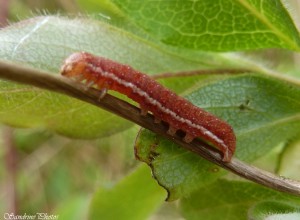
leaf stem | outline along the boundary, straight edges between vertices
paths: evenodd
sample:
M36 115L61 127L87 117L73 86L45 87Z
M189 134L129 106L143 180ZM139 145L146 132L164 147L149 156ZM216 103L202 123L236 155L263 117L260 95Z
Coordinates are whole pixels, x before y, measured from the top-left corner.
M152 77L155 79L161 79L179 77L187 77L200 75L213 74L236 74L247 73L251 72L251 70L245 69L208 69L206 70L200 70L184 71L173 73L169 72L160 74L153 75Z
M184 142L181 135L170 136L167 133L168 126L163 123L155 124L153 116L149 114L143 117L140 113L140 109L126 102L108 94L99 102L100 91L92 88L87 89L84 84L77 83L71 80L61 76L52 74L31 68L22 66L17 66L16 64L0 61L0 78L14 81L20 83L32 85L40 88L62 93L89 103L104 109L122 117L171 140L175 142L184 148L193 152L199 155L215 164L228 170L244 178L273 189L295 195L300 196L300 182L281 177L242 162L235 158L234 157L230 163L223 162L221 154L215 149L210 148L206 144L196 140L189 144Z
M270 68L257 60L248 58L248 59L238 54L234 53L235 54L226 54L227 58L227 59L231 59L233 60L241 66L245 66L247 68L248 72L255 72L263 74L267 76L276 78L295 85L300 86L300 79L281 72L278 72Z

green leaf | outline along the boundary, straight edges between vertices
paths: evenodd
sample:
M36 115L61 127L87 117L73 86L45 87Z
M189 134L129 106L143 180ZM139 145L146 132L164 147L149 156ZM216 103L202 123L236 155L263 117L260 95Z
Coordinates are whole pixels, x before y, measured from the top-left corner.
M90 14L95 13L99 14L105 18L108 19L110 19L110 14L113 16L117 16L117 15L119 12L117 7L109 0L104 0L100 1L96 0L77 0L78 5L84 10L86 11ZM102 12L104 14L100 14Z
M100 188L94 196L90 208L90 212L89 219L93 220L96 219L123 219L125 220L130 219L134 220L145 219L151 215L162 203L165 197L165 193L152 178L149 172L149 169L145 166L141 166L131 174L127 176L111 189Z
M281 220L292 219L297 219L297 217L300 213L295 212L300 211L298 207L292 204L290 204L285 201L277 202L279 201L265 201L254 205L249 211L247 216L251 216L251 219L256 220L278 220L283 219Z
M192 194L189 198L182 199L180 204L181 206L183 216L188 220L196 219L217 220L221 219L228 220L234 220L253 219L253 208L257 209L256 212L262 211L262 212L266 211L266 206L270 212L268 214L284 211L296 210L300 203L299 197L297 197L275 191L247 182L233 181L219 180L213 184L200 189ZM263 207L263 202L266 202Z
M169 51L165 51L134 35L104 22L90 19L69 19L60 17L48 16L42 17L42 16L20 22L0 30L0 55L1 59L27 64L37 68L58 73L63 61L67 56L76 51L85 51L115 60L121 63L125 63L143 72L151 74L165 72L169 72L185 70L191 70L213 66L224 65L223 61L223 57L212 53L204 56L201 63L190 60L184 60L176 54L170 54ZM218 63L218 56L220 60Z
M168 194L167 200L172 201L184 196L186 196L192 192L214 181L224 173L217 165L210 163L201 157L182 148L168 140L161 137L145 129L142 129L137 139L135 146L135 152L136 156L139 160L144 162L151 167L153 176L158 182L162 186L167 190Z
M233 126L237 139L237 147L235 155L238 158L245 161L252 161L264 155L275 147L291 138L295 138L299 139L300 127L300 90L299 86L272 78L256 75L244 75L231 77L194 87L186 97L194 104L211 112L227 121ZM224 173L213 165L169 142L144 130L138 137L136 147L137 158L147 163L152 169L155 177L161 185L165 187L170 194L168 199L172 200L185 196L203 185L215 180Z
M129 123L123 120L118 117L101 110L100 109L82 102L68 97L27 86L23 86L4 81L0 81L1 94L0 97L0 120L1 122L15 126L26 127L46 127L59 133L72 137L77 137L92 138L104 136L123 130L129 127Z
M47 16L29 19L0 30L0 59L12 61L18 65L25 64L43 70L50 71L54 74L58 74L60 67L67 56L76 51L86 51L128 64L141 71L152 74L162 72L169 72L212 67L212 60L215 66L223 65L224 57L213 54L204 55L202 62L182 58L175 54L171 54L129 33L105 23L89 19L69 19L57 17ZM23 86L5 81L0 81L0 112L0 121L14 126L31 127L46 127L68 136L84 138L93 138L108 135L128 128L131 124L111 114L93 106L65 96L27 86Z
M300 129L300 86L273 78L253 74L251 75L241 75L205 85L197 89L186 96L190 100L196 105L201 107L212 113L217 115L225 120L232 125L237 137L237 148L236 155L239 159L251 161L259 157L272 149L282 142L294 137L299 137Z
M300 40L298 32L294 25L292 20L280 0L269 1L265 0L258 1L252 0L229 0L225 1L213 0L190 0L184 1L180 0L166 1L162 0L158 1L148 0L141 1L121 0L113 0L127 16L159 40L167 44L175 46L200 50L217 51L222 51L245 50L263 48L285 48L295 50L299 50L300 46Z
M90 18L93 18L110 24L113 26L118 27L123 30L127 30L135 35L141 36L144 40L148 38L148 34L130 20L111 0L77 0L78 5L81 7L82 11L86 12Z

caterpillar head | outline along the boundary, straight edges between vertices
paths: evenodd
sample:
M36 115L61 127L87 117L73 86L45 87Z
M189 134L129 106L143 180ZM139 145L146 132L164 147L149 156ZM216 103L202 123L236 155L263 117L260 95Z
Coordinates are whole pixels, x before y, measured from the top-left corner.
M81 77L87 67L87 62L86 62L89 56L89 54L84 52L78 52L72 54L65 60L63 65L62 66L60 71L62 75L67 77L69 78L73 78L77 79Z

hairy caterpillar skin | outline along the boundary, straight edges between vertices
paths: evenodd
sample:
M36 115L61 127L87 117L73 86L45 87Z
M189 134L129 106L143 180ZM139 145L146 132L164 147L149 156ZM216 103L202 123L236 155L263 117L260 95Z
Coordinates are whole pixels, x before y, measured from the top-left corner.
M232 128L229 124L210 113L194 105L190 102L174 93L157 82L147 75L135 70L127 65L120 64L116 62L102 57L98 57L85 52L80 52L73 54L66 59L62 67L61 72L64 76L76 79L80 81L85 80L88 86L95 86L102 90L104 95L107 90L114 90L126 95L133 100L139 103L142 114L146 114L148 111L152 112L157 122L163 120L169 124L169 128L168 133L172 135L179 129L186 133L184 140L189 143L195 138L199 138L219 148L223 153L223 161L230 161L235 150L236 142L236 138Z

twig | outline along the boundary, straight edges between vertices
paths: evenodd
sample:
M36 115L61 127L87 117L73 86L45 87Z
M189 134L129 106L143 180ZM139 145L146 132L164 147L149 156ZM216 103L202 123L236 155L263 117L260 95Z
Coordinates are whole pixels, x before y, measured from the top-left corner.
M228 170L244 178L276 190L289 193L295 195L300 196L300 182L281 177L246 164L234 158L228 163L223 162L220 153L216 150L206 146L206 145L198 140L196 140L189 144L185 143L180 135L170 136L166 132L168 128L164 123L156 124L155 125L153 116L149 114L143 117L140 113L140 109L126 102L108 94L100 101L97 101L100 94L98 90L92 88L88 89L82 84L77 83L63 77L34 69L13 64L5 62L0 62L0 78L10 80L21 83L33 85L37 87L65 94L92 104L109 111L133 122L158 134L172 140L183 147Z

